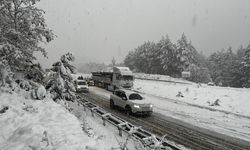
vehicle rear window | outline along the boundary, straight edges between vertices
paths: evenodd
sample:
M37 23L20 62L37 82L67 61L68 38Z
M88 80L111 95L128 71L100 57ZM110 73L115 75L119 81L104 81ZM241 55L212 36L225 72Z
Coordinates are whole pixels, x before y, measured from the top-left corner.
M121 77L123 77L123 80L133 80L133 76L128 76L126 75Z
M135 93L131 94L129 96L130 101L131 100L142 100L143 99L139 94Z
M78 85L86 85L86 82L78 82Z

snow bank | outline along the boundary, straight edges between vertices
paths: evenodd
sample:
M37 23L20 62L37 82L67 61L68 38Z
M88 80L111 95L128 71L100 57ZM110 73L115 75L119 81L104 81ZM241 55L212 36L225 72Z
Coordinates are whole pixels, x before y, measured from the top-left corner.
M220 110L236 113L238 114L250 116L250 108L249 110L250 102L249 100L250 96L250 89L222 87L212 86L193 84L183 84L163 82L156 81L142 80L136 79L134 85L134 89L138 90L138 91L152 95L158 96L166 98L174 99L191 104L207 107ZM179 97L175 96L180 92L182 93L183 97ZM212 105L217 99L219 105Z
M152 80L162 81L171 82L177 82L187 84L193 84L193 82L188 81L181 78L174 78L167 75L152 74L138 73L134 73L132 74L136 77L135 78L141 79Z
M19 94L15 93L10 94L0 90L0 109L8 107L4 113L0 113L0 150L19 150L40 149L53 150L51 149L66 150L83 149L90 150L119 148L119 142L123 143L127 136L119 137L118 134L118 130L112 126L102 126L102 119L97 117L92 117L90 111L84 111L83 107L77 105L77 103L69 102L66 106L73 109L71 113L61 105L56 103L48 97L41 101L39 100L34 100L30 99L30 93L26 92L22 92ZM139 143L130 139L127 145L128 149L137 149Z
M28 95L24 96L25 95L16 94L0 93L0 108L8 105L9 109L4 113L0 114L0 149L3 150L16 149L14 150L25 149L38 149L42 148L49 149L77 149L87 147L85 146L89 144L90 140L87 135L82 132L81 128L80 123L75 116L71 114L65 109L60 105L55 103L50 99L48 98L42 101L35 101L28 98Z
M124 144L126 142L126 138L129 136L124 133L123 132L123 137L120 137L118 131L117 127L116 127L112 125L107 122L107 126L103 126L103 121L101 117L97 117L96 115L92 116L92 114L90 110L84 111L84 107L76 105L76 103L74 103L70 102L69 105L75 109L71 112L77 116L83 123L83 131L87 133L88 135L96 144L92 146L87 146L95 150L105 150L120 149L120 144ZM142 150L144 149L142 145L139 141L134 140L130 137L126 146L129 150Z

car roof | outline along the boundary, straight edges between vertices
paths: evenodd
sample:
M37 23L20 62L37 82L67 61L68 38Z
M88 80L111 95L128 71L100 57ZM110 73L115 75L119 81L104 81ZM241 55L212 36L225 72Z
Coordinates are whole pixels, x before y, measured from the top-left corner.
M88 82L85 80L77 80L77 82Z
M138 93L138 92L130 90L124 89L119 89L115 91L119 91L124 92L128 95L135 93L139 94Z

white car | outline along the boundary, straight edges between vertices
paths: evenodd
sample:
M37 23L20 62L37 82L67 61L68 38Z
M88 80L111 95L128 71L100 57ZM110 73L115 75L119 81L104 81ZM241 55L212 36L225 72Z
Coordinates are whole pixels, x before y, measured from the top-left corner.
M215 86L215 83L213 82L208 82L207 85L211 86Z
M84 80L77 80L76 85L76 91L79 92L89 92L89 88L87 82Z
M118 107L123 108L127 114L144 114L151 115L153 111L153 105L145 100L139 93L128 90L124 90L118 89L119 90L115 90L113 94L110 95L110 106L112 109Z

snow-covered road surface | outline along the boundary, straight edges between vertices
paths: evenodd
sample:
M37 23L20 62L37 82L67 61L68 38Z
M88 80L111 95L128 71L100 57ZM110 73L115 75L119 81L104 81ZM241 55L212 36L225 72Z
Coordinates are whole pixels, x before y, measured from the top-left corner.
M167 117L171 117L175 119L181 120L195 126L207 129L233 137L234 137L248 141L250 141L250 119L243 117L237 116L229 113L229 114L222 112L217 111L213 111L206 109L201 108L203 107L197 107L183 103L179 103L170 99L165 98L161 98L157 96L147 95L142 95L146 98L151 101L154 106L154 112L160 113L161 114ZM102 97L108 99L111 92L106 91L106 90L95 87L90 87L90 90Z

